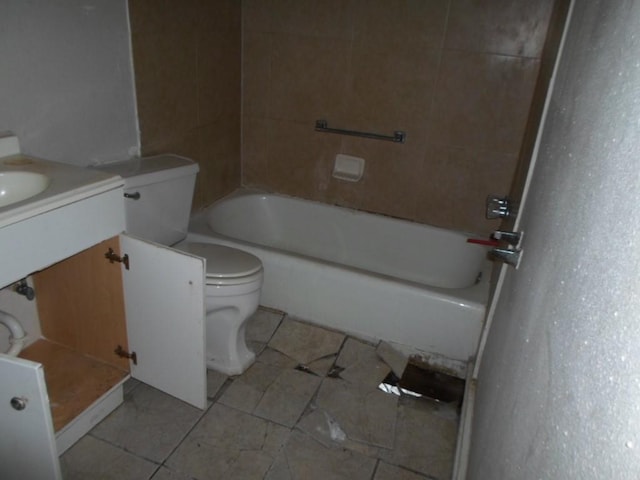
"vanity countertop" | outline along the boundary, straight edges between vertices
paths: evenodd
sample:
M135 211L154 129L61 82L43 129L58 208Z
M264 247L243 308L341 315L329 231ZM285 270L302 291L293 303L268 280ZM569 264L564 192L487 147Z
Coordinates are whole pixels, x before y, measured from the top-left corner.
M86 168L32 157L21 154L0 157L0 172L31 172L46 175L49 179L49 185L40 193L24 200L0 207L0 228L32 217L122 186L124 182L121 177L94 169Z

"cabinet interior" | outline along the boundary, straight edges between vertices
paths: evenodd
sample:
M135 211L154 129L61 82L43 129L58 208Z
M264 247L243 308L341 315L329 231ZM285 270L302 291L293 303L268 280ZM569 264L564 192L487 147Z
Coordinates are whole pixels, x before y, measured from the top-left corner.
M105 259L105 253L111 248L116 252L120 252L119 238L114 237L34 274L33 279L42 338L22 351L19 357L42 363L51 406L54 428L56 433L129 375L129 360L116 355L114 351L119 345L128 350L121 265Z

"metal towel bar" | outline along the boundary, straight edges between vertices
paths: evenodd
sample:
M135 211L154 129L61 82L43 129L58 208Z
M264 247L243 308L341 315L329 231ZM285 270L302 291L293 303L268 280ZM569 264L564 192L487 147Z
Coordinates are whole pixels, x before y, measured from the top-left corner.
M316 120L315 126L315 130L320 132L331 133L361 137L380 140L392 141L398 143L405 143L406 137L406 133L403 131L394 131L394 135L384 135L373 133L363 132L343 129L329 128L326 120Z

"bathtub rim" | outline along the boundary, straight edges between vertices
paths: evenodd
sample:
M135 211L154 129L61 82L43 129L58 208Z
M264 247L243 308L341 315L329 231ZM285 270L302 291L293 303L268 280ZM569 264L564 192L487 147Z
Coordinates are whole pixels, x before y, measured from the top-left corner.
M475 284L462 288L440 287L404 279L341 263L249 241L233 237L217 232L210 227L206 219L208 210L223 202L237 197L252 196L275 196L339 209L344 211L379 216L392 220L432 229L449 231L464 236L479 236L476 234L440 227L391 216L317 201L289 195L252 188L241 187L195 213L190 218L187 239L191 241L207 242L207 238L216 238L230 243L243 245L301 259L363 275L400 283L411 289L429 290L441 299L450 301L463 300L470 303L463 305L468 306L472 304L486 307L489 293L489 285L494 264L487 257L482 264L480 279Z

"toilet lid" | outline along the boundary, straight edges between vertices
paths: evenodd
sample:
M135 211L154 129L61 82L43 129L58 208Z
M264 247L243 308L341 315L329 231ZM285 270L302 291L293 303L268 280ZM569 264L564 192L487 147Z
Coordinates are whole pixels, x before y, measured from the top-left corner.
M215 244L190 242L183 242L175 246L175 247L181 250L206 259L207 277L212 278L230 278L247 276L257 272L262 269L262 264L259 258L247 252L238 249Z

